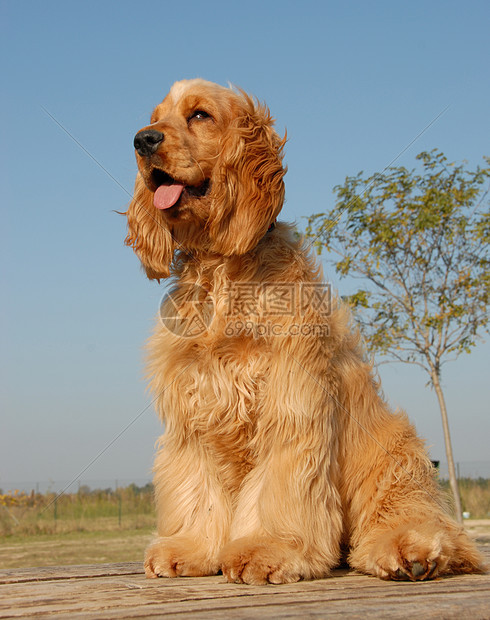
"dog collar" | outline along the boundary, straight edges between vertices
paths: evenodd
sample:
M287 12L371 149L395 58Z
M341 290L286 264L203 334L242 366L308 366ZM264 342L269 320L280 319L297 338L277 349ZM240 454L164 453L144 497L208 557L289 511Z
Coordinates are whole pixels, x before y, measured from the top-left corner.
M268 233L272 232L275 228L276 224L274 220L270 225L267 230L267 234Z

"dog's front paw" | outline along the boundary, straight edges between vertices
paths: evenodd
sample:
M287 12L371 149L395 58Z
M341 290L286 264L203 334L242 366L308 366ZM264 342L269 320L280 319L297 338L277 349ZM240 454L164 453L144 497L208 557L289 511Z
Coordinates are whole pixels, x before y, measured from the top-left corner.
M368 546L368 551L365 556L365 565L358 568L384 579L419 581L431 579L444 574L478 572L480 568L480 556L462 530L455 526L431 521L413 525L407 524L400 526L393 530L380 530Z
M268 583L277 584L298 582L303 576L301 572L301 562L298 552L288 545L267 540L259 540L251 538L242 538L231 542L222 550L219 558L222 572L229 582L259 585Z
M216 574L220 568L216 559L210 558L208 550L204 549L193 539L174 537L159 537L147 548L145 556L145 573L148 578L188 576L203 576Z

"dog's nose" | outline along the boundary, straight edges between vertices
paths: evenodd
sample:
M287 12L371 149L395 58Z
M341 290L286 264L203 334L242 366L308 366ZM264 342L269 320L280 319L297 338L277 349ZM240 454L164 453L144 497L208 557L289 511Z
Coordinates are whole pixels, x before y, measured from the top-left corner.
M149 156L155 153L164 138L164 134L156 130L148 129L147 130L143 130L137 133L134 139L134 147L140 156Z

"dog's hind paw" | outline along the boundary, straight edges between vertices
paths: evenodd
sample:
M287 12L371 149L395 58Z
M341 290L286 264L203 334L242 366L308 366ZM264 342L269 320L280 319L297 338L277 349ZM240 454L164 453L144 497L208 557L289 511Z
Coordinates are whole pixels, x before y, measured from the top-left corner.
M390 573L386 578L394 580L405 581L413 581L429 579L436 574L436 572L438 565L436 561L426 560L422 562L417 561L413 562L406 562L402 568L398 568L395 572Z
M392 530L379 530L374 536L370 536L368 544L362 545L351 554L352 566L386 580L421 581L431 579L444 574L471 573L481 571L481 558L463 530L454 524L428 521L424 523L401 525Z

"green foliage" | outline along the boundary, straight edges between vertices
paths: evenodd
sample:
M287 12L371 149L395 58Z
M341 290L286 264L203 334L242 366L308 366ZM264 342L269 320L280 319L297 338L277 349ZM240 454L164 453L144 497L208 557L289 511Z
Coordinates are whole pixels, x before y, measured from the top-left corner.
M362 286L348 298L360 322L368 347L395 360L418 363L430 372L439 375L441 366L450 356L470 351L475 344L480 331L487 329L488 319L487 310L490 286L488 247L490 224L486 183L490 176L490 159L485 158L486 166L469 172L463 165L449 164L441 151L421 152L417 157L422 166L422 172L399 167L365 178L361 174L347 178L344 184L335 188L338 203L328 212L309 217L306 233L319 252L328 251L340 276L362 279Z

